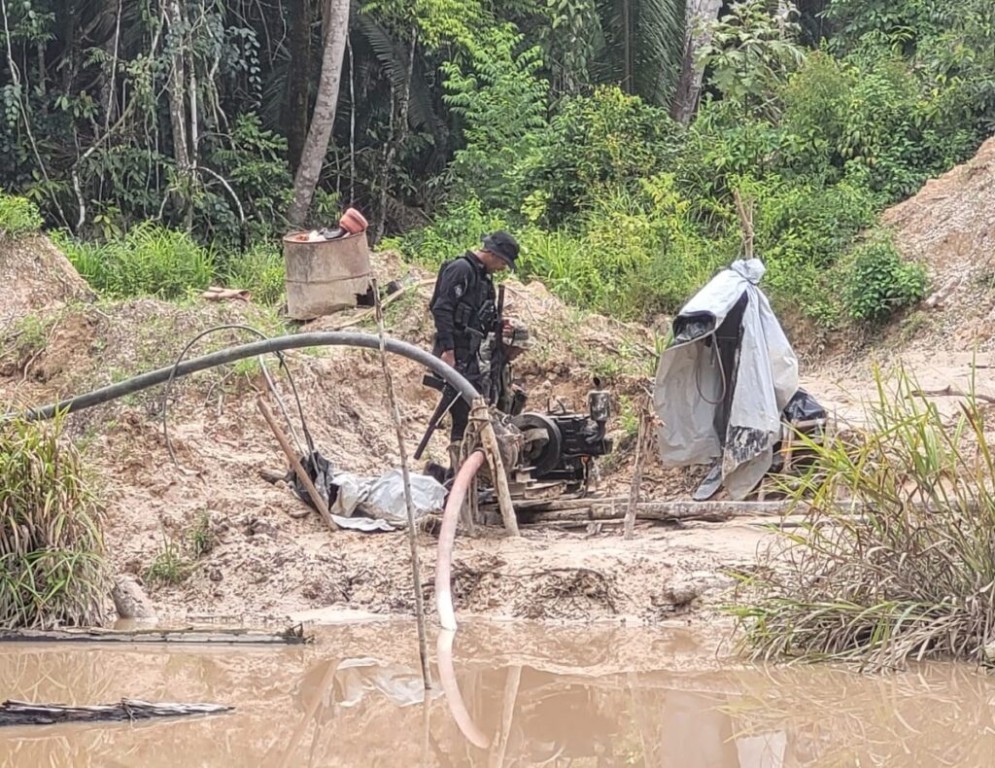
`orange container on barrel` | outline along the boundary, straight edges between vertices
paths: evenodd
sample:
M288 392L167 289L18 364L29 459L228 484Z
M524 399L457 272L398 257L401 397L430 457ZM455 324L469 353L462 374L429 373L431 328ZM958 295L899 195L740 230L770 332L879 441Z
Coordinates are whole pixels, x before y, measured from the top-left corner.
M299 320L309 320L357 305L359 298L366 295L370 289L372 276L368 243L364 228L355 233L333 239L310 238L307 232L290 232L282 239L286 274L285 279L288 317ZM355 226L357 220L351 216L348 225ZM348 231L343 224L346 216L339 225Z
M359 211L354 208L348 208L339 221L339 227L351 234L357 234L365 231L368 227L368 223L364 216Z

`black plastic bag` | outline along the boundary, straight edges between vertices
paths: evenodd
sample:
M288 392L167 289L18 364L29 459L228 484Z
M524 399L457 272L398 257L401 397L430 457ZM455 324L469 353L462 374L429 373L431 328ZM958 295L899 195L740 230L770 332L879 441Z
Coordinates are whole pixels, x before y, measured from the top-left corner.
M323 456L317 450L310 456L300 458L303 469L309 476L319 495L330 509L337 498L339 489L334 480L334 470L330 461ZM309 506L314 509L315 507L309 493L304 485L297 476L296 472L291 468L285 480L293 489L296 495Z
M827 411L804 389L799 388L783 410L783 416L786 421L794 423L827 419Z

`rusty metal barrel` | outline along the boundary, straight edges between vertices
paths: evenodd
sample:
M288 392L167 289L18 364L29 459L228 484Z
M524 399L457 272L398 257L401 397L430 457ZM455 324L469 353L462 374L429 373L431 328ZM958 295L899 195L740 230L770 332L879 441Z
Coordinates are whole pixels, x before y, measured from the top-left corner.
M299 320L309 320L357 305L359 298L369 293L372 274L367 237L365 231L333 239L310 239L308 232L292 232L283 237L283 246L288 317Z

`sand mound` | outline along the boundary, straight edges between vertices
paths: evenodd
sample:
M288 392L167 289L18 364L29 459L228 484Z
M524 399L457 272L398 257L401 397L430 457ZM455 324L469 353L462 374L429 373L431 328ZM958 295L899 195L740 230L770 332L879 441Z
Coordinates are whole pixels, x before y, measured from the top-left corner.
M939 345L964 350L977 346L989 350L995 326L995 181L995 137L984 143L974 158L926 184L918 194L886 211L881 222L895 232L896 242L903 254L925 264L930 276L932 294L924 305L927 310L935 311L928 328L921 329L908 340L910 347Z
M48 309L73 300L91 300L94 295L87 284L64 255L43 234L15 239L8 238L0 239L0 284L3 288L0 292L0 328L30 313Z

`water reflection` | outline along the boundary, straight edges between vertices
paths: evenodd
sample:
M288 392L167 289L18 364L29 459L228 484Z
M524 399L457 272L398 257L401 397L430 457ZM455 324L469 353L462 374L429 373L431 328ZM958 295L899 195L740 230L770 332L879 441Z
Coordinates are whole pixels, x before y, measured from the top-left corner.
M316 647L279 649L136 649L0 645L0 688L6 697L73 703L107 703L122 697L234 703L237 712L217 718L100 725L0 729L0 764L70 766L487 766L650 766L658 768L798 768L810 766L988 766L995 751L995 680L964 666L928 666L915 673L870 678L828 668L725 668L697 651L688 637L671 631L567 630L471 627L437 646L432 672L436 685L427 697L422 687L412 628L380 625L327 630Z

